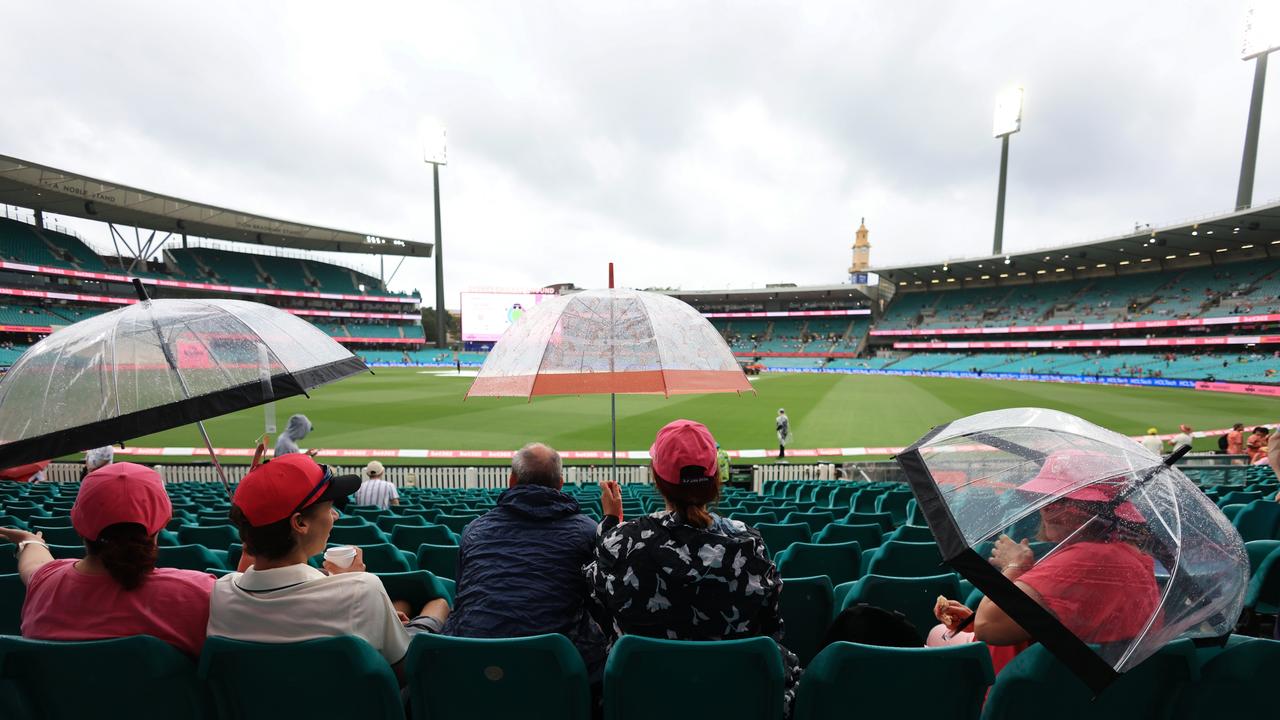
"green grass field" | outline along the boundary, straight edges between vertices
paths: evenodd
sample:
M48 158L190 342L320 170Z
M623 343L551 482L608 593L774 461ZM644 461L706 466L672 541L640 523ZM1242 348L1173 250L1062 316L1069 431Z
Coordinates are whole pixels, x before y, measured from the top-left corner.
M1140 434L1152 425L1171 433L1183 421L1198 429L1225 428L1236 422L1271 423L1280 418L1280 406L1274 399L1176 389L1099 386L1007 381L772 373L755 379L756 396L717 395L662 397L625 395L618 398L618 449L647 449L659 427L680 416L706 423L727 449L777 448L772 421L778 407L785 407L792 421L795 448L909 445L934 425L985 410L1025 406L1049 407L1071 413L1125 434ZM291 413L306 413L317 428L303 446L325 448L512 449L535 439L565 450L608 450L610 441L608 396L543 397L535 400L478 398L462 401L471 378L425 373L416 369L378 369L375 376L360 376L314 390L311 398L294 398L277 403L276 413L281 428ZM264 428L264 409L256 408L206 422L216 447L251 447ZM194 425L134 440L131 445L142 447L202 446ZM1197 449L1216 447L1215 440L1202 439Z

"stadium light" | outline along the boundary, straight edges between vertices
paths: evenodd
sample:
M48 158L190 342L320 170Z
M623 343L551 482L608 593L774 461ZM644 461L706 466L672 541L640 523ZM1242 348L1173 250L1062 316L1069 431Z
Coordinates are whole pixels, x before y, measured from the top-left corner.
M1280 7L1273 2L1259 2L1249 10L1246 16L1242 54L1242 60L1255 60L1255 69L1236 203L1236 210L1251 208L1267 63L1268 55L1280 48Z
M435 231L435 241L434 254L435 258L436 314L436 348L441 349L447 348L446 315L444 295L439 167L447 164L447 132L442 124L429 120L423 129L424 149L424 161L432 166Z
M1000 93L997 97L993 121L993 136L1001 139L1001 156L993 247L992 255L999 255L1002 250L1002 243L1009 143L1009 136L1021 130L1023 96L1024 92L1022 87L1014 87Z

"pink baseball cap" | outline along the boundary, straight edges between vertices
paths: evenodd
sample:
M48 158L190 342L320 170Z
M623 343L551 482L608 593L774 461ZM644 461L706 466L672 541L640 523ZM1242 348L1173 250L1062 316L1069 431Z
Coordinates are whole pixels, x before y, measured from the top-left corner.
M91 541L98 540L104 528L119 523L134 523L142 525L149 534L154 534L164 527L172 515L171 505L160 476L155 470L142 465L126 462L106 465L85 475L71 513L72 524L79 535Z
M649 452L654 473L659 481L671 485L696 483L716 478L719 466L715 439L704 424L681 418L668 424L658 432ZM681 480L681 469L689 466L696 466L704 471L704 477Z
M1083 502L1106 503L1113 502L1130 483L1121 479L1127 477L1128 472L1118 466L1123 460L1098 453L1070 449L1053 452L1047 457L1038 474L1031 480L1019 487L1020 491L1053 496ZM1134 523L1145 523L1145 518L1131 502L1124 500L1114 508L1114 517ZM1081 481L1090 477L1098 479L1087 485L1065 493L1063 491Z

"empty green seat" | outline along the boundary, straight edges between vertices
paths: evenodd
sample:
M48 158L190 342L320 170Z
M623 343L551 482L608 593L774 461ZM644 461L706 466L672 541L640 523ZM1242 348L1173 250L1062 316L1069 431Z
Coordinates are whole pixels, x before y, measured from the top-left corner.
M985 720L997 720L1034 718L1038 720L1133 720L1137 718L1168 718L1191 677L1191 643L1183 639L1165 647L1136 667L1124 673L1110 686L1096 697L1080 679L1041 645L1035 644L1020 653L1001 670L989 694L981 717Z
M408 603L413 613L418 612L429 601L438 598L444 598L452 604L452 594L438 578L428 571L416 570L407 572L393 573L376 573L392 601L403 601Z
M615 644L606 663L603 688L605 720L645 720L676 716L694 718L731 718L735 720L781 720L783 712L783 662L777 645L771 638L759 637L738 640L694 642L646 638L634 635L624 635Z
M373 573L391 573L406 572L417 569L406 554L390 543L377 543L379 544L360 545L363 562L367 571Z
M400 719L404 718L397 679L388 662L363 640L349 635L283 644L250 643L217 637L207 639L200 661L199 674L206 686L220 720L278 720L285 717Z
M78 545L83 543L83 539L71 526L61 527L41 527L38 525L33 525L32 532L39 532L46 543L52 544L73 546Z
M202 699L193 661L165 642L149 636L135 636L115 639L79 642L52 642L13 637L0 637L0 715L22 719L24 707L32 718L117 718L195 720L202 717Z
M1280 612L1280 549L1276 549L1267 555L1261 562L1247 585L1244 603L1244 607L1248 612L1264 615L1275 615Z
M163 567L202 571L206 568L225 568L227 559L226 551L217 552L202 545L179 545L177 546L158 546L157 567Z
M977 719L986 693L994 678L989 651L984 643L971 643L947 647L927 648L882 647L837 641L825 648L807 667L800 686L793 720L818 720L850 716L854 707L860 717Z
M387 537L376 525L361 525L359 526L351 526L333 527L330 533L329 542L333 544L346 545L374 545L389 542Z
M907 504L913 500L913 495L909 492L892 491L879 497L876 503L876 512L890 513L895 525L905 523L907 518Z
M1209 658L1199 667L1199 678L1180 699L1177 716L1189 720L1196 718L1260 718L1269 716L1275 712L1275 693L1272 684L1280 674L1280 641L1233 636L1227 647Z
M1280 503L1269 500L1256 500L1249 503L1235 516L1232 522L1244 541L1272 539L1280 539Z
M763 511L759 512L737 512L730 514L730 518L744 523L749 526L754 526L760 523L778 523L778 518L777 514L771 511Z
M842 522L846 524L876 524L880 526L883 533L887 533L893 530L895 526L892 515L888 513L870 512L860 512L856 511L850 513L845 516Z
M807 665L818 652L834 612L833 584L827 575L810 577L792 577L784 579L780 597L780 611L783 621L784 634L781 643L797 655L802 666Z
M409 686L413 719L422 720L471 720L475 718L520 718L530 720L590 720L590 692L586 670L579 652L564 635L552 634L510 639L478 639L422 634L414 637L405 661L405 673Z
M864 552L869 553L880 545L884 539L879 524L871 524L853 525L837 522L829 525L813 537L813 542L825 544L849 542L857 542Z
M939 547L933 542L922 543L914 542L888 541L875 550L867 562L866 569L867 574L903 577L919 577L936 575L943 570Z
M426 524L425 519L418 515L385 515L376 519L376 525L385 533L389 535L393 533L396 528L402 526L421 526Z
M458 534L461 535L466 526L472 521L480 517L480 513L469 514L442 514L437 517L434 522L438 524L444 525ZM638 509L637 511L625 514L633 517L639 513Z
M934 543L935 539L930 529L926 526L906 525L902 525L893 530L885 539L889 541Z
M447 527L442 525L431 524L422 526L398 526L391 532L391 543L402 550L414 551L423 544L444 545L456 545L460 542L458 536Z
M18 574L14 573L0 574L0 635L21 635L21 615L22 607L25 597L25 585Z
M955 572L928 577L889 577L877 575L868 575L852 583L839 606L838 611L855 604L862 603L902 613L924 637L937 622L933 614L933 608L939 595L952 599L959 599L960 593L958 578Z
M438 576L456 580L459 549L458 545L440 545L425 543L419 546L416 554L419 568L430 572Z
M234 543L240 542L239 529L230 523L217 525L182 525L177 530L179 543L185 545L196 544L218 549L225 548Z
M824 575L830 578L833 585L854 580L861 576L861 548L857 542L822 544L796 542L776 555L775 560L780 575L784 578Z
M811 538L812 534L808 525L804 523L785 524L759 523L754 527L761 535L769 552L775 555L794 542L808 542Z
M809 527L811 534L815 534L819 532L830 523L835 522L835 516L832 512L824 511L816 511L812 512L792 512L787 514L783 519L783 524L804 523Z

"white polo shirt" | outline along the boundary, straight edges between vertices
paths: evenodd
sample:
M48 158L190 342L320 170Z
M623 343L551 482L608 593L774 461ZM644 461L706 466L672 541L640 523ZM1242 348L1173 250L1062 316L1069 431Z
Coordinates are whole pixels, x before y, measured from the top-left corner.
M359 637L366 641L391 664L401 661L406 654L411 636L402 624L380 580L374 575L362 572L326 575L306 563L261 571L250 568L245 573L230 573L216 581L210 600L208 635L252 642L283 643L346 635Z
M359 489L354 493L353 500L355 504L362 505L375 506L385 510L389 508L392 500L399 500L398 492L394 484L385 480L365 477Z

